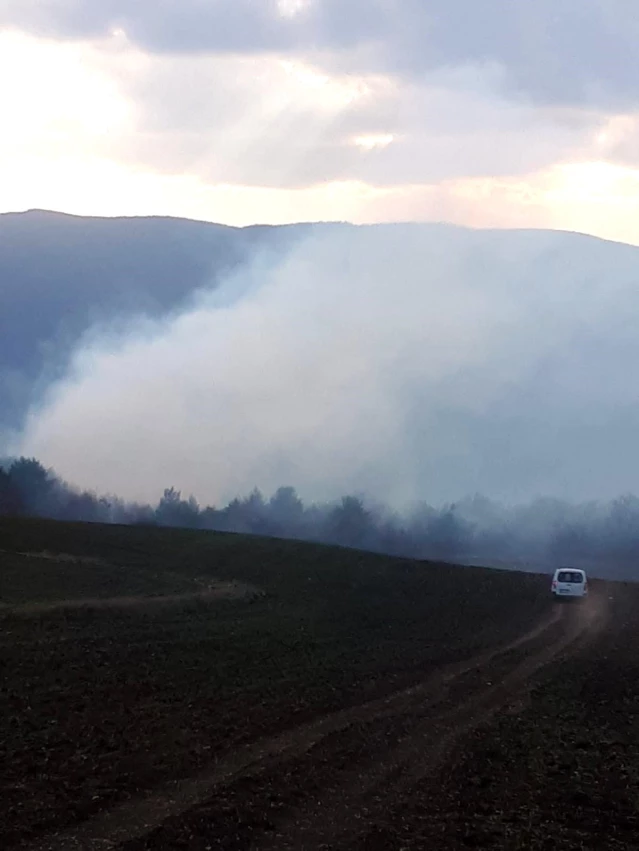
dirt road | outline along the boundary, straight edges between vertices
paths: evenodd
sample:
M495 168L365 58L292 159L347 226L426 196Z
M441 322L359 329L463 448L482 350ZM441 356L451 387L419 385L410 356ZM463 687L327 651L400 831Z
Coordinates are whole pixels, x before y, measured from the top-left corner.
M328 849L408 847L461 848L471 847L520 848L564 847L534 843L545 841L531 817L527 844L518 844L527 830L511 833L502 824L489 833L459 827L463 801L443 822L437 798L472 750L473 737L492 729L496 721L523 719L531 710L531 692L546 681L555 682L555 667L603 656L609 643L618 637L628 612L623 599L614 603L605 591L578 605L555 605L547 617L517 639L460 663L441 668L419 684L377 700L326 716L222 756L206 770L189 780L169 784L138 800L133 799L66 832L29 844L29 851L118 848L128 851L176 848L203 849ZM500 802L484 791L494 782L490 774L473 784L468 802L474 818L484 809L493 814ZM493 735L493 749L502 747ZM630 848L622 844L601 847Z

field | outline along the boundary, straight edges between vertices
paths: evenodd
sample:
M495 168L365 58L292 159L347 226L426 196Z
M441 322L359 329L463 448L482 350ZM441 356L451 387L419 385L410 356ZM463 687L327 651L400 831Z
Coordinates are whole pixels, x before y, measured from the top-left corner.
M0 519L0 641L2 669L0 728L0 844L3 849L277 849L362 848L627 849L639 847L639 587L595 582L587 604L561 607L548 598L548 577L394 559L320 545L198 532Z

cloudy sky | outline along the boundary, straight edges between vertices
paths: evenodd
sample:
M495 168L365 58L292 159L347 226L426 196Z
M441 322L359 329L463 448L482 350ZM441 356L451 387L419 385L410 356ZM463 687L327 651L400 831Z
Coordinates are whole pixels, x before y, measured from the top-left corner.
M287 0L0 0L0 107L3 118L0 140L0 211L47 208L85 214L173 214L237 224L326 219L358 221L445 220L476 226L566 228L639 244L639 81L635 59L639 22L633 0Z

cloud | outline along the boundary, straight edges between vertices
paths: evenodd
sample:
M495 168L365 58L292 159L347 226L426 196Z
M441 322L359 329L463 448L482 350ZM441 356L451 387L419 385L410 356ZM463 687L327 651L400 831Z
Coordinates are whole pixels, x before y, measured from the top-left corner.
M446 179L531 172L567 158L604 127L608 119L597 111L537 110L525 105L514 106L494 94L495 73L452 70L431 75L427 80L400 84L388 76L327 73L305 61L264 56L154 56L145 54L123 37L98 43L60 44L13 33L0 34L0 70L17 81L0 93L0 105L7 120L0 146L4 161L38 155L51 161L54 157L99 158L139 171L196 177L204 183L285 188L309 187L343 179L379 187L431 183ZM370 139L386 139L385 145L360 144ZM60 166L49 162L48 168L54 173Z
M472 227L515 228L553 228L590 234L635 245L639 244L639 172L600 161L583 160L582 162L562 164L532 174L502 178L488 177L445 181L430 185L399 186L370 196L362 207L358 221L423 221L434 220L454 222Z
M134 116L128 129L111 140L111 155L134 166L156 169L159 173L195 173L208 182L297 188L345 178L378 186L431 183L444 179L532 172L567 158L605 124L607 117L596 111L540 110L523 104L515 106L495 94L496 71L449 70L431 74L426 80L401 82L381 75L328 73L304 61L263 56L147 56L123 40L114 58L108 52L104 64ZM386 140L383 145L360 144L370 138Z
M635 488L639 469L634 448L639 415L639 384L627 365L639 357L636 329L639 313L637 250L575 235L549 232L481 232L442 226L392 226L356 229L347 227L321 229L273 271L256 265L249 278L228 281L224 289L170 322L145 326L120 339L105 339L79 350L72 371L31 415L17 451L34 454L80 485L152 500L169 484L217 504L256 485L269 492L282 483L294 483L305 497L322 499L361 490L400 507L414 499L448 500L476 490L511 501L544 493L578 499L609 496Z
M42 36L88 39L102 37L123 28L131 38L146 49L164 52L258 52L262 50L286 49L299 31L299 15L282 14L284 8L275 0L184 0L139 0L134 4L124 0L50 0L46 4L36 0L4 0L0 13L0 25L18 27Z
M13 83L0 91L0 107L6 122L0 142L0 176L4 209L49 208L84 214L172 214L238 224L345 218L356 222L443 219L473 225L563 227L636 242L638 234L633 145L636 116L629 112L611 115L599 109L513 103L499 93L503 71L497 66L447 68L413 79L323 66L326 54L316 51L307 57L275 55L148 54L122 34L91 41L54 41L14 32L0 33L0 72ZM605 170L605 160L625 167Z
M131 103L119 92L117 82L98 61L99 53L90 46L79 44L63 44L35 39L20 33L0 33L0 73L3 79L12 83L0 86L0 107L3 117L3 131L0 135L0 160L6 162L23 155L47 153L50 157L62 151L67 155L106 149L105 140L107 135L126 132L130 115Z
M597 154L600 159L623 166L627 166L636 169L639 165L639 113L623 113L609 117L593 135L591 142L591 150Z
M168 173L196 173L209 182L285 187L315 184L345 176L358 179L352 172L362 154L353 142L353 137L382 129L389 123L394 106L394 87L387 79L373 77L355 78L344 75L328 75L305 63L262 57L146 57L132 49L123 49L124 63L112 67L123 97L135 107L135 124L115 141L113 153L122 160Z
M49 0L5 0L0 11L0 25L23 28L40 35L76 38L101 38L120 28L145 51L165 53L287 53L299 55L322 52L356 73L390 73L405 77L418 77L441 68L496 65L503 69L503 87L511 96L528 98L539 104L597 105L613 110L638 103L639 85L634 69L639 23L631 0L564 0L538 0L528 3L505 0L405 0L313 0L294 4L273 0L139 0L134 5L126 0Z

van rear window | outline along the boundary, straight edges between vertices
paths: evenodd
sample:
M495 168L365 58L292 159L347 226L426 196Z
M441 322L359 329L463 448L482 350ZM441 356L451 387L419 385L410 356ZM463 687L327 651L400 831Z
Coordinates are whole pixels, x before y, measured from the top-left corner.
M557 582L568 583L581 583L584 581L584 577L582 573L577 571L560 571L557 577Z

